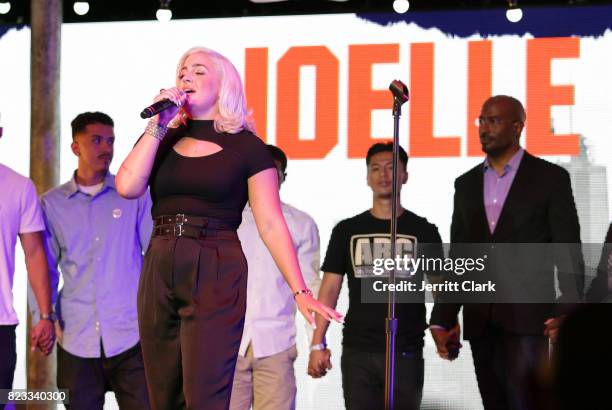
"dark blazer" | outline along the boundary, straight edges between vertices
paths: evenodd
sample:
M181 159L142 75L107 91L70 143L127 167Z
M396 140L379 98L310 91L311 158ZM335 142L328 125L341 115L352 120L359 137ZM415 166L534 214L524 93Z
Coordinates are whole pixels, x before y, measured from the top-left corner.
M454 208L451 227L451 244L470 243L491 244L491 249L498 243L521 243L532 244L551 243L574 244L564 256L570 256L571 266L568 270L573 273L558 275L561 299L574 300L581 298L583 290L583 261L580 249L580 228L569 175L565 169L525 152L523 156L503 207L494 234L490 233L484 205L483 186L483 164L478 165L455 180ZM541 335L544 329L544 322L555 315L555 303L528 303L463 303L464 337L468 339L480 337L488 324L492 323L511 333L525 335ZM509 258L503 263L511 267L505 275L519 274L531 281L525 288L536 286L550 294L550 302L555 300L554 266L558 265L557 256L549 254L536 258ZM449 328L454 325L462 303L436 303L432 312L431 323ZM451 245L451 256L454 250L460 245ZM575 271L582 272L576 276Z
M592 281L586 294L586 300L589 302L601 302L606 299L610 300L611 293L608 287L608 260L610 252L612 252L612 223L611 223L608 230L602 250L600 260L597 269L596 277Z

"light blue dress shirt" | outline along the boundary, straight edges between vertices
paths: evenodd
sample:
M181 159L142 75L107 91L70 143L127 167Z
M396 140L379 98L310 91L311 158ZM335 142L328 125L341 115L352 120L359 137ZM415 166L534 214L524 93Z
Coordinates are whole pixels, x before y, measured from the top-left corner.
M108 173L101 190L92 196L80 191L74 178L68 182L47 192L41 199L47 229L45 239L52 283L57 283L58 265L62 275L63 283L56 305L59 316L64 326L61 344L64 349L73 355L84 358L101 358L101 341L107 357L115 356L135 346L139 340L137 312L137 293L144 252L148 245L152 229L151 200L148 192L138 199L130 200L120 197L116 190L114 176Z

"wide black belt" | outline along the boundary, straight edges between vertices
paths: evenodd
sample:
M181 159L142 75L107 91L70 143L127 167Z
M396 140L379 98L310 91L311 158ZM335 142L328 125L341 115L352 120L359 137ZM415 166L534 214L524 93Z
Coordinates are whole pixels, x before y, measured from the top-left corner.
M154 226L174 224L195 226L200 227L205 227L215 229L231 230L231 227L218 220L206 217L180 214L174 215L163 215L159 216L154 219Z
M236 232L229 226L217 220L204 217L181 214L175 215L164 215L157 217L154 221L153 236L172 236L179 237L183 236L193 238L213 237L228 238L232 239L237 238Z

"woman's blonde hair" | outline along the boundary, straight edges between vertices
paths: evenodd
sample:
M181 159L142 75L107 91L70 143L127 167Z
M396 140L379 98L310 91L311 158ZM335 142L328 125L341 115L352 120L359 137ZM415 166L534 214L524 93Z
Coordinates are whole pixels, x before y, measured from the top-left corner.
M245 129L255 133L255 128L253 119L251 113L247 110L246 101L240 76L233 64L227 58L215 51L204 47L193 47L185 52L180 59L177 68L177 80L180 71L188 57L193 54L202 53L208 56L215 66L216 71L220 78L219 93L217 102L218 108L218 113L214 120L214 127L217 132L237 133Z

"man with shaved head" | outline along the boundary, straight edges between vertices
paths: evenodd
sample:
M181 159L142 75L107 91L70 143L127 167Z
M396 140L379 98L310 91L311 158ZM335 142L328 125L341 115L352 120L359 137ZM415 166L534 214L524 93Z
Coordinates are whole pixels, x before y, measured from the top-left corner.
M561 266L558 256L545 254L534 258L511 258L503 252L504 243L521 244L521 249L537 249L540 243L580 244L580 228L568 172L559 166L533 156L524 150L519 144L526 117L523 105L514 97L499 95L490 98L483 104L479 120L479 132L482 149L486 156L483 162L456 179L454 205L451 228L451 254L459 248L458 243L471 243L475 249L491 252L496 248L497 263L488 273L514 281L525 279L528 287L542 289L546 294L555 295L555 267ZM524 303L531 300L518 300L525 292L512 293L510 303L466 303L474 300L462 300L455 303L435 303L431 319L431 330L439 355L446 359L453 359L452 348L459 346L457 339L457 314L463 305L464 338L470 341L478 385L485 409L538 409L543 392L538 381L538 369L548 360L549 338L554 342L564 305L555 304L552 295L549 303ZM573 269L557 275L561 296L558 300L576 300L581 298L583 282L582 258L579 245L567 247Z
M496 164L503 168L516 153L522 150L519 143L520 136L526 119L525 111L520 101L510 96L498 95L488 99L483 105L479 119L480 135L480 139L482 146L482 150L487 154L487 158L492 164L493 169L496 169Z

